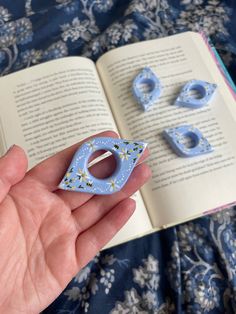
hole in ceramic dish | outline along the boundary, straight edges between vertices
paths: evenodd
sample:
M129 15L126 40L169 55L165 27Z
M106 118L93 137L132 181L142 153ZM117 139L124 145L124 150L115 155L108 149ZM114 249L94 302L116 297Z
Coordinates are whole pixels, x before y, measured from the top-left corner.
M199 142L199 140L195 133L191 132L187 132L187 133L182 135L181 143L188 149L189 149L193 148L197 146Z
M89 159L88 163L88 167L89 173L93 176L98 179L105 179L110 177L115 171L117 167L117 164L115 156L109 151L105 150L98 150L94 152L93 152Z

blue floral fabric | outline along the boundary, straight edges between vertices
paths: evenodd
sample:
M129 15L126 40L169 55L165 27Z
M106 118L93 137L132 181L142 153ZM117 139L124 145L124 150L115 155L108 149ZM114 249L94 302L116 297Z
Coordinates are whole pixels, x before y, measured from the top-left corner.
M219 213L189 222L130 242L102 252L98 255L73 279L65 290L44 313L103 313L121 314L146 313L236 313L236 208L230 208ZM209 36L217 49L235 82L236 82L236 2L232 0L131 0L18 0L14 1L0 0L0 74L4 75L49 60L71 55L84 55L95 60L106 51L119 46L139 41L161 37L188 30L203 31Z

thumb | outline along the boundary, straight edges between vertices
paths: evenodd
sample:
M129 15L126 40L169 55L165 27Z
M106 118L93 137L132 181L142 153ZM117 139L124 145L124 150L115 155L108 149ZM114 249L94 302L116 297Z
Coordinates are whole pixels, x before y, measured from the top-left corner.
M4 156L0 158L0 203L4 199L7 194L12 186L22 180L27 170L27 166L28 164L26 155L23 149L16 145L13 145L7 152Z

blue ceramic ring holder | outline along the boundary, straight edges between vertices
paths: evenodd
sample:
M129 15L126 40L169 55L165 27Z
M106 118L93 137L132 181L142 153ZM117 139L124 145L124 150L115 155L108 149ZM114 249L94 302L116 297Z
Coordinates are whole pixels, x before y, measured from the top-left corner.
M216 90L217 85L200 80L192 80L185 84L175 102L175 105L179 106L183 106L195 109L200 108L204 106L209 103L212 99ZM197 92L200 97L196 98L195 95L191 96L191 92L193 92L193 91Z
M209 153L213 151L213 149L208 141L198 129L190 125L183 125L178 127L166 129L163 131L163 135L173 150L178 156L183 157L193 157ZM186 140L189 140L190 144L188 147L186 144Z
M64 177L59 185L59 189L83 192L95 194L111 194L120 190L124 186L132 172L139 159L143 153L147 145L146 143L140 142L135 142L122 139L118 139L106 137L98 137L82 144L75 154L69 167ZM116 160L116 170L109 178L103 179L99 179L95 177L89 172L88 167L89 159L94 152L99 150L103 150L110 151L114 156Z
M155 74L149 67L145 67L135 78L132 85L132 91L135 98L138 103L144 111L147 111L157 100L160 97L161 93L161 86L159 78L155 75ZM141 86L146 85L146 91L143 90Z

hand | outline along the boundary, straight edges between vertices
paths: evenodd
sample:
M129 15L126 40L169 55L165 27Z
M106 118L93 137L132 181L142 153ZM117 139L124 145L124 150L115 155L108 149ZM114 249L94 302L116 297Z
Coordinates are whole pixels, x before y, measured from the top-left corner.
M96 254L117 232L131 216L135 208L135 202L129 197L145 183L150 176L150 171L147 165L143 163L136 166L130 178L122 191L106 196L96 196L89 194L58 190L57 186L62 178L78 146L75 145L44 161L26 173L27 165L27 159L22 149L17 146L13 146L4 157L0 158L0 250L1 254L0 261L0 314L31 313L38 313L47 307L63 290L75 274L93 258ZM108 158L93 166L93 174L98 176L107 172L112 165L112 159ZM105 132L96 136L118 136L112 132ZM142 159L147 157L147 150Z

